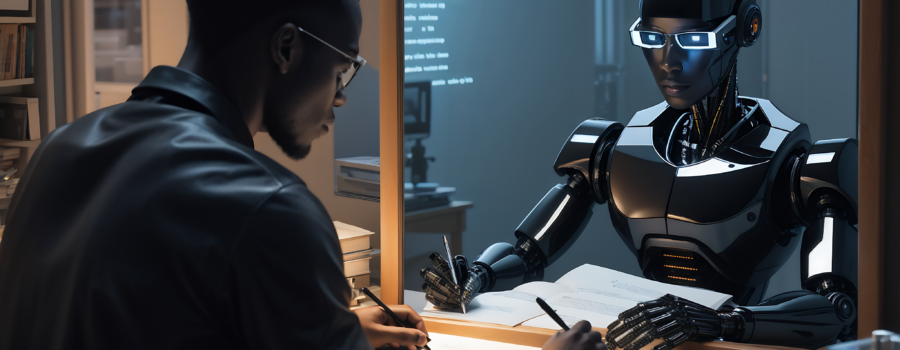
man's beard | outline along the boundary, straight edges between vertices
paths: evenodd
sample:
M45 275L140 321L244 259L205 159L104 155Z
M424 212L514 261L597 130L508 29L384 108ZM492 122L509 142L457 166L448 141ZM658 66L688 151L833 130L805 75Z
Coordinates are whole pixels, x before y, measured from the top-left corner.
M298 143L299 135L296 134L294 122L287 117L288 113L278 117L276 116L264 117L263 122L271 137L287 156L294 160L299 160L304 158L310 153L311 145L302 145Z

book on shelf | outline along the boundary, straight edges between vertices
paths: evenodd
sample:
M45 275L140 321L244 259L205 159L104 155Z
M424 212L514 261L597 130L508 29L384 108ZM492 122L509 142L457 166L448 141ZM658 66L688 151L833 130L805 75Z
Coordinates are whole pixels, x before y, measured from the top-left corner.
M5 161L7 160L18 159L20 155L20 147L4 147L0 146L0 160Z
M343 262L344 267L344 271L345 277L356 276L370 273L369 262L372 256L366 256L366 257L358 259Z
M28 78L32 77L33 65L34 34L33 29L28 25L11 23L9 24L0 24L0 80L4 80Z
M377 254L376 249L372 248L361 250L358 251L350 252L343 253L343 260L344 262L358 259L370 256Z
M26 38L25 47L25 51L23 55L24 59L24 66L22 74L22 78L29 78L33 77L34 57L34 38L35 34L33 28L30 26L23 25L25 28Z
M14 140L37 140L41 138L40 131L39 98L27 97L0 96L0 138Z
M16 188L20 178L12 178L5 181L0 181L0 198L4 198L12 196Z

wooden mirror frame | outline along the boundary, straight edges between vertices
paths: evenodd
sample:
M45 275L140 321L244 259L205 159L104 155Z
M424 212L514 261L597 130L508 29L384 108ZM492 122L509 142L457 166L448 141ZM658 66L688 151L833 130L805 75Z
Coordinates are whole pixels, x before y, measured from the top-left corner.
M885 232L900 225L890 226L888 209L889 204L886 199L890 189L897 193L900 188L890 188L889 178L899 176L898 169L888 169L888 156L900 153L900 141L890 141L888 128L893 127L895 133L900 133L900 113L887 110L892 90L900 90L889 86L888 79L899 75L889 70L891 59L900 60L900 48L889 46L888 18L900 18L900 6L890 6L890 0L859 0L859 44L858 105L860 150L859 167L859 335L865 339L871 331L900 321L900 317L884 312L885 274L896 275L899 268L885 265ZM380 0L380 58L382 63L380 85L381 207L382 299L389 304L403 304L403 279L402 275L404 224L403 191L403 125L402 120L403 82L403 9L401 0ZM505 327L432 319L428 319L430 330L534 346L539 346L555 332L527 327L515 330ZM684 348L760 348L761 346L718 342L685 344ZM888 245L899 248L898 242L889 241ZM899 122L890 124L890 116Z

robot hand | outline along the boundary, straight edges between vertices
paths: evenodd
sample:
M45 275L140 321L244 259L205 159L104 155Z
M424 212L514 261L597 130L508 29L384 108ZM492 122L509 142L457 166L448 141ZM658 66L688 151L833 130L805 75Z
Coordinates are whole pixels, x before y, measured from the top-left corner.
M447 261L436 253L431 253L430 258L434 267L420 270L420 274L425 281L422 288L426 295L426 300L432 303L437 309L454 309L468 304L481 288L482 280L478 277L482 272L475 267L469 267L465 257L458 255L454 258L455 281L460 281L462 287L454 282L454 275Z
M671 350L689 340L698 339L713 339L730 335L735 327L735 315L724 313L719 313L712 309L679 297L668 294L656 300L640 303L636 306L620 314L618 320L609 325L606 337L607 346L609 350L620 348L627 350L637 350L649 344L656 338L662 338L664 342L656 346L653 350Z

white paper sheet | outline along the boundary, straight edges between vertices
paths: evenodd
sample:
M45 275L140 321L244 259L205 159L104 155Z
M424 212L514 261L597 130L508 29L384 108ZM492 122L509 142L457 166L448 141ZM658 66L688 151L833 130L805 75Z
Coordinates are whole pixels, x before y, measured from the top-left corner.
M472 338L435 333L431 332L428 336L433 340L427 345L434 350L538 350L541 348L503 343Z
M635 305L633 301L621 299L590 293L563 293L552 298L545 300L556 312L570 328L576 323L582 320L588 320L593 327L607 328L608 325L617 319L618 314ZM548 315L543 315L522 324L527 326L559 330L562 328Z
M638 302L657 299L666 294L672 294L695 302L713 309L717 309L731 297L728 295L704 289L668 284L634 276L606 268L588 264L584 264L561 277L556 283L573 289L579 293L589 293L633 301L632 306Z
M635 306L638 302L654 300L668 293L690 300L711 308L716 309L729 299L728 295L701 289L667 284L634 276L606 268L585 264L569 272L554 283L542 282L534 282L523 284L510 291L485 293L476 296L467 307L467 314L462 314L461 310L436 310L429 302L421 313L425 316L490 323L512 326L520 324L551 329L561 329L558 325L540 309L534 299L538 296L546 300L570 327L581 320L589 320L593 326L604 328L617 319L619 313Z
M439 310L434 308L432 304L428 303L421 314L426 316L498 324L510 326L516 325L524 321L538 316L544 313L535 301L537 295L525 292L514 290L510 291L487 293L476 296L467 306L467 313L463 314L461 309L447 310Z

